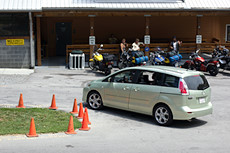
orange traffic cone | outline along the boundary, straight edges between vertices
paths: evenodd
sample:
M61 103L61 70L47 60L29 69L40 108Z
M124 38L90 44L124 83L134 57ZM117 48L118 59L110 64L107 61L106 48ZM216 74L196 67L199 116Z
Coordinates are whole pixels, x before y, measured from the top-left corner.
M34 119L32 116L30 126L29 134L26 134L27 137L38 137L38 134L37 136L35 126Z
M74 102L72 113L71 111L70 113L74 114L78 114L78 112L77 101L75 97Z
M53 94L52 102L50 107L48 108L50 109L52 109L55 110L59 108L57 107L56 106L55 94Z
M82 126L79 130L87 131L91 129L88 127L88 123L86 113L84 113L83 122L82 121Z
M70 116L70 118L67 132L64 133L68 134L77 134L74 129L73 118L73 116Z
M80 104L78 116L77 118L82 119L84 114L83 113L83 104L81 102Z
M89 121L88 110L85 106L86 119L89 125L90 124L91 126L91 122ZM83 120L82 123L83 125Z
M23 95L21 93L20 96L18 107L17 105L16 108L25 108L24 104L23 103Z

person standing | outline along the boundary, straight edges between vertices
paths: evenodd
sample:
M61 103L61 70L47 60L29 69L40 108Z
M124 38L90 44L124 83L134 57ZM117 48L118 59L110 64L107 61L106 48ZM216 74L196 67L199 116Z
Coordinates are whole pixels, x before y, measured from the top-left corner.
M127 46L128 48L128 43L127 45L126 40L127 39L123 38L121 43L120 44L120 56L125 50Z
M178 55L179 51L179 47L181 46L182 42L182 41L177 40L176 35L175 37L174 35L173 40L170 44L170 47L171 51L175 51Z

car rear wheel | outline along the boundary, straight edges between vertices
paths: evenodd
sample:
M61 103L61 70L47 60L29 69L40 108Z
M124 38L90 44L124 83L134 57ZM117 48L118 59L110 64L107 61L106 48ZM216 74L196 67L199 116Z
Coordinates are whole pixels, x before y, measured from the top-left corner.
M171 111L168 106L162 104L157 106L156 106L153 111L153 114L154 120L157 124L165 126L170 125L173 121L173 116Z
M89 93L87 101L89 105L92 109L98 110L102 108L103 106L102 98L101 97L99 93L95 91Z

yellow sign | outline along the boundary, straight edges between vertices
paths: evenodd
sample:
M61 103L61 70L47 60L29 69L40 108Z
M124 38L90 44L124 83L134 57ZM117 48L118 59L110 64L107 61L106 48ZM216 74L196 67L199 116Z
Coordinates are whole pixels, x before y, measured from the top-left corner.
M6 39L6 45L9 45L7 46L12 45L24 45L24 39Z

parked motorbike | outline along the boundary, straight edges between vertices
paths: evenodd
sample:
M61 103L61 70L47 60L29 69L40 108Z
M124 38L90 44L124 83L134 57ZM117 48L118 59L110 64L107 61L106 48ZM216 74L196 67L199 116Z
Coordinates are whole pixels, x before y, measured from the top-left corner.
M165 65L165 57L160 54L165 52L163 51L159 48L157 48L157 51L153 52L150 53L150 60L149 61L151 65Z
M105 75L109 75L110 74L113 67L113 61L115 56L114 55L110 55L107 53L101 54L98 52L104 49L102 49L103 45L102 43L100 46L101 47L97 49L96 45L95 47L94 45L94 51L92 59L89 60L89 65L90 69L94 70L98 71L97 70L101 71L105 73Z
M167 52L161 51L161 53L160 53L165 59L164 61L165 65L170 66L180 67L179 66L179 62L181 61L182 57L182 55L177 53L176 51Z
M182 68L191 69L191 70L195 69L199 71L209 72L211 74L209 75L216 76L218 74L220 65L218 61L216 59L212 59L208 61L204 61L206 60L198 54L200 50L201 49L197 50L194 54L193 52L189 58L192 59L187 61L182 66Z
M146 63L148 60L148 56L144 56L144 53L141 51L136 51L134 55L133 56L132 49L128 49L128 51L124 50L124 51L121 55L119 64L118 65L119 69L124 69L122 68L136 66L146 65Z
M217 46L216 50L215 48L212 54L212 57L217 59L218 62L219 60L220 68L225 70L227 69L230 69L230 57L228 56L229 52L230 51L226 48L224 47L226 46Z

